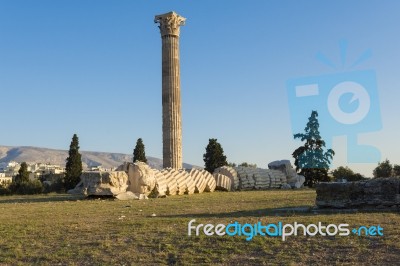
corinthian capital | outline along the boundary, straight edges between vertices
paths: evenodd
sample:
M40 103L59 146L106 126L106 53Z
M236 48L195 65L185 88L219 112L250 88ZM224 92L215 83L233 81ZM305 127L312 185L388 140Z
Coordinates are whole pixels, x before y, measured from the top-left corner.
M161 36L170 35L179 36L180 32L180 26L184 26L186 18L183 17L174 12L169 12L169 13L158 15L156 15L154 21L155 23L159 23L160 33L161 31Z

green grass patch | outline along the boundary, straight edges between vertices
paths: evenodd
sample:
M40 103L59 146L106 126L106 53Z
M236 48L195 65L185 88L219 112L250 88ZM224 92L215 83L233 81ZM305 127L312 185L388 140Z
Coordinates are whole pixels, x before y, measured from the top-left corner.
M207 193L137 201L99 200L87 200L80 197L56 194L29 196L0 196L0 264L11 265L37 264L46 265L199 265L205 264L234 265L273 265L350 264L385 265L398 264L400 260L400 218L398 212L342 212L338 211L314 213L315 190L282 190ZM251 241L246 241L244 236L187 236L187 224L192 219L196 219L196 223L227 224L234 221L242 223L255 223L259 221L266 223L292 223L297 222L306 224L319 222L336 224L347 223L351 225L381 225L384 229L384 236L376 237L361 236L333 237L320 237L291 236L285 242L277 237L265 237L257 236Z

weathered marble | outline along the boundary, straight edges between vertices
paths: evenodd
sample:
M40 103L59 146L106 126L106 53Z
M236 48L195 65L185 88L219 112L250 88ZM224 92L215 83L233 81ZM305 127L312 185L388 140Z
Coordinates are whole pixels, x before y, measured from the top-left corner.
M221 174L226 176L230 179L232 187L228 189L230 190L229 191L238 189L240 185L240 181L236 170L232 167L228 166L224 166L216 168L213 174Z
M278 170L285 174L286 178L286 183L290 185L293 188L299 188L303 187L305 180L304 176L300 175L297 174L295 169L292 166L289 160L278 160L272 162L268 164L268 169Z
M155 23L159 23L159 25L162 41L162 111L163 147L163 167L167 168L182 169L182 136L181 113L180 77L180 65L179 46L180 26L184 25L186 19L173 12L155 16Z
M115 171L113 172L83 172L81 176L81 182L73 189L68 191L68 193L73 194L95 195L102 196L114 196L126 192L127 187L128 175L123 171Z
M129 163L127 171L128 171L128 178L129 176L127 191L130 191L134 193L143 194L147 196L152 192L156 185L156 181L154 171L146 163L142 162L137 162L135 163Z
M227 176L219 173L214 173L213 175L216 181L216 189L226 191L231 191L232 189L232 183L231 179Z
M117 195L116 196L117 199L122 200L135 200L148 199L148 197L146 195L137 193L134 193L130 191L126 191L128 192L121 193Z
M206 187L207 183L203 174L202 170L196 169L191 169L189 172L189 173L193 180L195 184L195 193L203 193Z

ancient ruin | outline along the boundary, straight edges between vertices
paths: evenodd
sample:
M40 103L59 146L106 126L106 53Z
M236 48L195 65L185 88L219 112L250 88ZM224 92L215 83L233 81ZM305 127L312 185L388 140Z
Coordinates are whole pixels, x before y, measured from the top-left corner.
M316 201L317 206L323 208L385 208L389 207L400 209L400 178L378 178L369 180L343 183L338 182L330 183L321 183L317 184L316 189L317 194Z
M143 162L131 163L124 163L114 172L84 172L81 176L81 182L73 189L69 193L99 196L113 196L119 199L145 199L149 197L160 197L208 192L212 192L216 189L229 191L258 189L281 188L300 188L304 182L304 177L297 175L288 161L276 161L269 164L269 169L246 167L220 167L212 174L205 170L195 169L188 171L182 168L182 136L180 82L180 63L179 48L180 26L184 25L186 19L174 12L163 14L155 16L154 22L159 24L162 41L162 119L163 141L163 170L155 170Z
M162 120L163 142L163 167L167 168L182 169L182 136L181 113L180 78L180 65L179 46L180 26L184 25L186 19L173 12L155 16L154 22L159 24L162 41Z
M266 189L275 188L282 188L286 189L302 187L305 180L303 176L297 174L288 160L283 160L281 161L276 161L272 162L268 165L270 169L266 169L249 167L233 167L225 166L217 168L214 172L214 177L216 180L218 189L229 191L240 190Z
M261 189L295 188L302 187L299 184L291 185L287 183L293 176L288 176L288 172L293 170L290 164L285 161L277 161L273 163L280 170L248 167L233 167L225 166L217 168L213 174L203 169L196 169L186 170L182 169L166 168L162 170L153 169L146 164L141 162L131 163L125 163L117 168L117 171L109 172L94 171L81 173L81 181L76 187L68 192L72 194L81 194L89 196L112 196L118 199L124 200L135 199L146 199L149 197L160 197L208 192L213 192L214 190L233 191ZM300 180L302 176L297 176L295 180Z

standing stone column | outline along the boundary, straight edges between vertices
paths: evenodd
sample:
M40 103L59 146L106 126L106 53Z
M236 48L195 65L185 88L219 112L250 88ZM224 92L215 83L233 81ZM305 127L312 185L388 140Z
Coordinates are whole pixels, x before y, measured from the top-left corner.
M173 12L170 12L165 14L155 16L155 23L159 23L159 26L162 39L162 117L163 123L162 127L163 131L163 167L165 168L169 167L177 169L182 169L182 137L181 114L180 78L179 45L180 26L184 25L186 19Z

